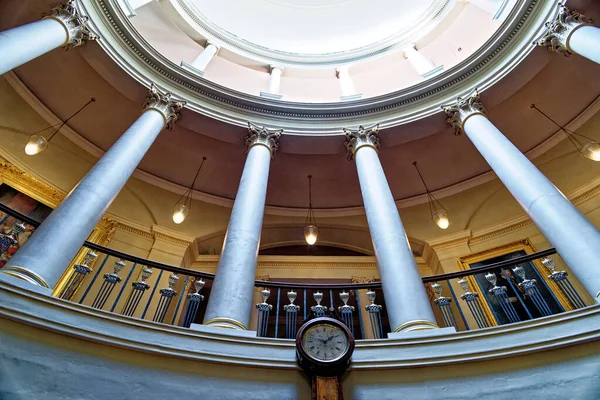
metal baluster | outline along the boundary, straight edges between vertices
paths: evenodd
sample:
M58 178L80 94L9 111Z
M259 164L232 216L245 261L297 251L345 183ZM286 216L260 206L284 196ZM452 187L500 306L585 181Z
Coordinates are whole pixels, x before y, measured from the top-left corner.
M458 281L458 283L461 287L465 293L461 295L461 299L466 302L477 324L480 329L489 327L489 325L486 317L481 306L479 298L479 293L475 292L471 292L469 286L467 279L463 278Z
M556 271L555 268L554 261L549 257L542 259L541 261L544 266L552 272L548 277L548 278L554 281L575 309L584 308L585 304L582 299L573 286L567 277L568 273L565 271Z
M552 315L552 311L543 297L537 286L537 281L534 279L526 279L526 275L525 270L520 266L516 266L518 267L513 268L513 272L523 280L518 285L523 291L532 301L537 309L543 316L547 316Z
M470 330L470 328L465 317L461 307L455 294L455 292L450 281L446 279L446 282L450 290L452 296L454 300L460 315L465 326L466 330Z
M327 307L320 304L323 298L323 293L318 291L313 294L314 299L317 303L317 305L311 307L312 314L316 317L320 317L325 316L326 310L327 312Z
M369 311L369 317L374 339L382 339L383 335L383 328L382 323L381 312L382 306L375 304L376 292L370 289L366 294L367 298L370 300L371 304L365 306L365 310Z
M26 230L25 224L17 222L13 226L9 234L8 235L4 234L0 234L0 256L6 251L12 246L18 244L18 234Z
M304 316L304 320L308 319L307 318L307 291L305 288L303 292L304 309L303 307Z
M171 303L173 298L177 293L173 288L173 287L179 279L178 275L176 273L172 273L169 277L168 284L167 288L160 289L160 296L159 303L154 315L153 320L155 322L163 323L164 318Z
M272 311L273 306L267 303L267 301L270 295L270 291L267 287L260 291L262 302L255 305L258 311L258 337L266 337L267 335L269 315L271 309Z
M283 306L283 307L286 312L286 339L294 339L296 335L297 315L300 309L300 305L295 305L294 302L297 296L297 292L290 290L287 294L288 299L290 303Z
M107 261L110 256L106 255L100 266L97 271L92 280L86 289L86 290L80 300L79 303L80 305L84 301L88 294L91 288L95 282L97 278L103 269Z
M502 269L501 268L500 273L507 281L509 285L515 294L517 299L522 306L526 312L529 318L529 319L533 319L533 317L521 296L518 289L514 286L511 279L509 279L508 274L507 276L506 270Z
M67 283L62 290L58 297L67 300L71 300L79 288L81 284L87 275L94 270L88 265L95 260L99 256L91 250L86 253L84 260L82 264L75 264L73 267L74 271L71 275Z
M520 318L519 317L506 292L508 288L504 287L496 286L497 278L495 274L490 272L485 275L486 280L494 286L487 292L494 295L500 305L502 309L509 321L513 323L520 322Z
M458 328L454 314L451 306L452 298L442 296L443 290L441 286L437 282L430 285L437 297L434 302L439 308L442 314L444 322L447 327L454 327L457 331Z
M133 264L127 276L127 277L121 286L121 288L110 310L112 312L113 312L117 305L124 290L136 267L137 263L133 263Z
M183 296L185 294L188 282L191 276L187 275L183 285L183 287L179 296L173 316L171 323L171 325L174 325L176 317L180 307Z
M197 313L200 305L204 298L205 297L199 293L203 288L205 284L205 280L199 279L194 282L196 292L194 293L188 294L189 301L188 302L188 307L186 311L186 315L184 321L183 326L189 328L196 318Z
M275 331L275 336L273 337L277 338L278 337L279 325L279 318L280 298L280 294L281 288L278 288L277 293L276 312Z
M133 316L145 291L151 287L146 282L153 272L151 268L144 266L142 270L141 281L137 281L132 283L132 291L122 311L122 314L128 316Z
M118 275L118 274L126 264L122 259L114 263L114 273L108 273L104 275L104 281L92 305L93 308L97 308L102 309L117 283L121 282L123 280Z
M353 334L354 336L353 313L355 309L353 306L347 304L350 296L348 292L344 290L338 295L344 304L338 307L338 310L340 313L343 321Z
M164 270L161 269L157 278L154 284L152 291L142 314L141 319L144 319L150 305L153 297L156 291L158 285L163 274Z
M355 290L355 295L359 312L358 311L360 329L361 331L361 338L365 340L365 334L363 320L362 314L361 309L362 311L361 305L359 289Z

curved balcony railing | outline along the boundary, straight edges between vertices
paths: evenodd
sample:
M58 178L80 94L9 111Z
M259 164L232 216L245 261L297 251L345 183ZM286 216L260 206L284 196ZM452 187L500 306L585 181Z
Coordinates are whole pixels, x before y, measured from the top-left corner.
M585 307L585 303L565 271L556 270L553 258L557 257L555 249L552 248L467 270L432 276L422 278L428 293L440 327L453 327L458 331L481 329L533 319ZM62 299L131 317L191 328L202 322L214 275L144 259L90 242L85 242L83 249L67 269L63 278L54 290L53 295ZM255 283L255 308L249 329L256 330L259 336L292 339L302 321L313 315L333 315L346 323L357 339L384 339L390 330L380 282L326 284L262 281L258 279ZM5 233L0 235L0 261L9 258L29 236L40 223L0 203L0 209L5 215L0 218L0 225L5 227Z

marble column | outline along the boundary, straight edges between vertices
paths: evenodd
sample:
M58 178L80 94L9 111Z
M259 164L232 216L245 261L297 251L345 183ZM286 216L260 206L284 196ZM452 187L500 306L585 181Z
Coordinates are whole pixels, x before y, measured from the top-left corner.
M600 29L591 25L593 21L576 11L561 5L557 16L553 21L546 23L547 31L545 35L538 43L541 46L545 47L550 51L560 53L566 56L573 54L578 54L600 64Z
M249 124L247 140L247 157L232 211L225 239L208 302L204 321L205 325L241 330L245 330L249 327L257 260L265 205L270 163L279 145L279 139L282 131L274 131Z
M87 17L82 17L78 12L72 0L55 7L41 20L0 32L0 75L5 73L52 50L62 46L67 49L79 46L90 40L94 40L98 37L89 31L86 25Z
M448 122L455 128L455 134L465 133L523 209L577 277L588 292L598 300L600 293L600 267L598 263L600 244L600 232L499 130L487 118L477 90L473 90L466 98L458 98L455 103L442 107L448 115Z
M143 108L143 113L98 161L87 174L40 226L0 272L15 276L40 286L51 288L57 283L64 271L134 171L156 138L163 128L172 129L174 123L179 117L184 103L172 99L170 93L162 94L153 87L150 91Z
M272 66L270 68L270 77L268 87L266 92L260 92L260 96L268 98L277 99L281 99L282 95L280 94L281 76L284 69L280 67Z
M348 159L355 159L368 224L373 244L386 305L390 326L393 332L402 332L438 328L434 315L395 203L378 155L379 142L378 127L366 129L361 126L357 131L345 130Z
M443 65L436 67L431 61L424 57L421 53L417 51L414 44L403 49L402 53L405 59L409 61L420 76L424 78L428 78L442 72L444 68Z
M343 67L336 70L336 76L340 84L341 94L340 101L347 101L356 100L361 98L362 94L358 94L355 89L354 84L350 75L348 67Z
M206 68L214 57L218 53L219 47L214 44L207 42L207 45L197 58L191 63L182 62L181 65L182 66L192 70L201 76L203 75Z

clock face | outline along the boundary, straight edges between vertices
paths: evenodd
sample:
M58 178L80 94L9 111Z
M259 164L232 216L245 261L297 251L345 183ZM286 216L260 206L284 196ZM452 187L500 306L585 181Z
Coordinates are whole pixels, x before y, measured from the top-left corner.
M323 323L311 326L304 333L302 337L302 347L307 354L317 360L327 362L336 360L343 356L347 351L349 346L348 338L345 332L339 327L332 324Z

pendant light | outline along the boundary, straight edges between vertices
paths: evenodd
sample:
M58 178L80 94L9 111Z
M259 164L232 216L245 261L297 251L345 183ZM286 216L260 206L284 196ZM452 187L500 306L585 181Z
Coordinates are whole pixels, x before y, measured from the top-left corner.
M91 98L87 103L76 112L65 120L58 124L45 128L30 135L29 140L25 147L25 153L28 155L35 155L40 153L46 150L48 146L48 143L55 135L69 120L75 116L90 104L90 103L95 102L95 98ZM43 136L39 134L48 129L56 127L58 125L59 125L57 129L52 132L47 139Z
M559 124L536 106L534 103L529 106L534 109L562 130L573 145L580 153L585 158L594 161L600 161L600 143L588 137L567 129ZM578 139L582 137L585 141Z
M312 175L308 175L309 187L309 207L307 215L303 232L306 241L308 245L313 245L317 242L318 236L318 230L314 213L312 206Z
M175 205L173 211L172 219L175 224L181 224L189 214L191 210L192 202L192 196L193 188L205 161L208 158L204 156L197 172L191 185L190 186L179 199Z
M428 198L428 202L433 222L437 224L441 229L447 229L450 224L447 211L428 189L422 176L418 168L416 160L413 164L426 190L426 193Z

